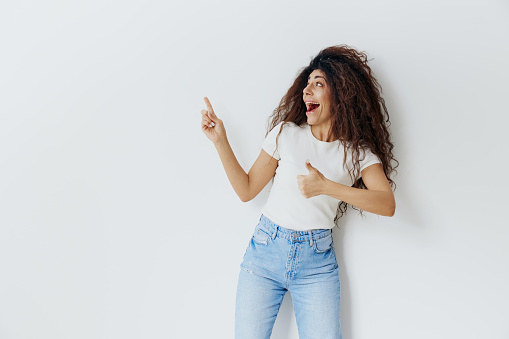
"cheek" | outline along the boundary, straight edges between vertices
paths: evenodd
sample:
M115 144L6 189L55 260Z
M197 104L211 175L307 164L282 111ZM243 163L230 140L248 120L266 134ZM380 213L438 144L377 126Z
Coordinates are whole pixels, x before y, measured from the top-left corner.
M330 97L328 95L324 94L321 98L321 102L322 102L324 107L327 108L331 107L330 106Z

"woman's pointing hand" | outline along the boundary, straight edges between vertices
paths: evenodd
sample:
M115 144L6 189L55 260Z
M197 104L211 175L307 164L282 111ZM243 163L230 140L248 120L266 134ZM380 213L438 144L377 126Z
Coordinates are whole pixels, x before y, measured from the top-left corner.
M215 114L211 104L207 97L204 97L204 100L207 107L207 111L206 109L201 110L202 117L201 126L202 130L209 139L214 143L216 143L226 138L226 132L222 120L218 118Z

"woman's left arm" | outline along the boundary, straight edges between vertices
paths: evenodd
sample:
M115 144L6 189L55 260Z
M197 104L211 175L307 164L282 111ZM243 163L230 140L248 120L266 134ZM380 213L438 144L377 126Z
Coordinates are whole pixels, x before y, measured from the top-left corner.
M355 188L338 183L325 178L322 193L345 202L362 210L384 216L393 216L395 212L395 201L392 189L386 177L381 164L377 163L364 169L361 173L364 183L367 189L361 189Z

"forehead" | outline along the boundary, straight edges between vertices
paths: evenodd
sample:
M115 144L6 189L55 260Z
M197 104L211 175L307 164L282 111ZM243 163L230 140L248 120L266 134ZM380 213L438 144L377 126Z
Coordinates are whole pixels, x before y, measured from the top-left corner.
M316 77L325 79L325 73L322 71L318 69L314 69L310 75L309 74L308 80L316 79L314 78Z

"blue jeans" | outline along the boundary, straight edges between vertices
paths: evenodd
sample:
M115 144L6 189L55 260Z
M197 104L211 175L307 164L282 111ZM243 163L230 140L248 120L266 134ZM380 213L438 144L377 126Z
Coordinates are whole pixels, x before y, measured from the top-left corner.
M340 322L340 289L339 270L333 244L332 230L328 229L317 229L310 231L297 231L281 227L262 214L241 263L236 296L235 319L235 339L269 339L286 290L291 293L300 339L342 339L342 332Z

